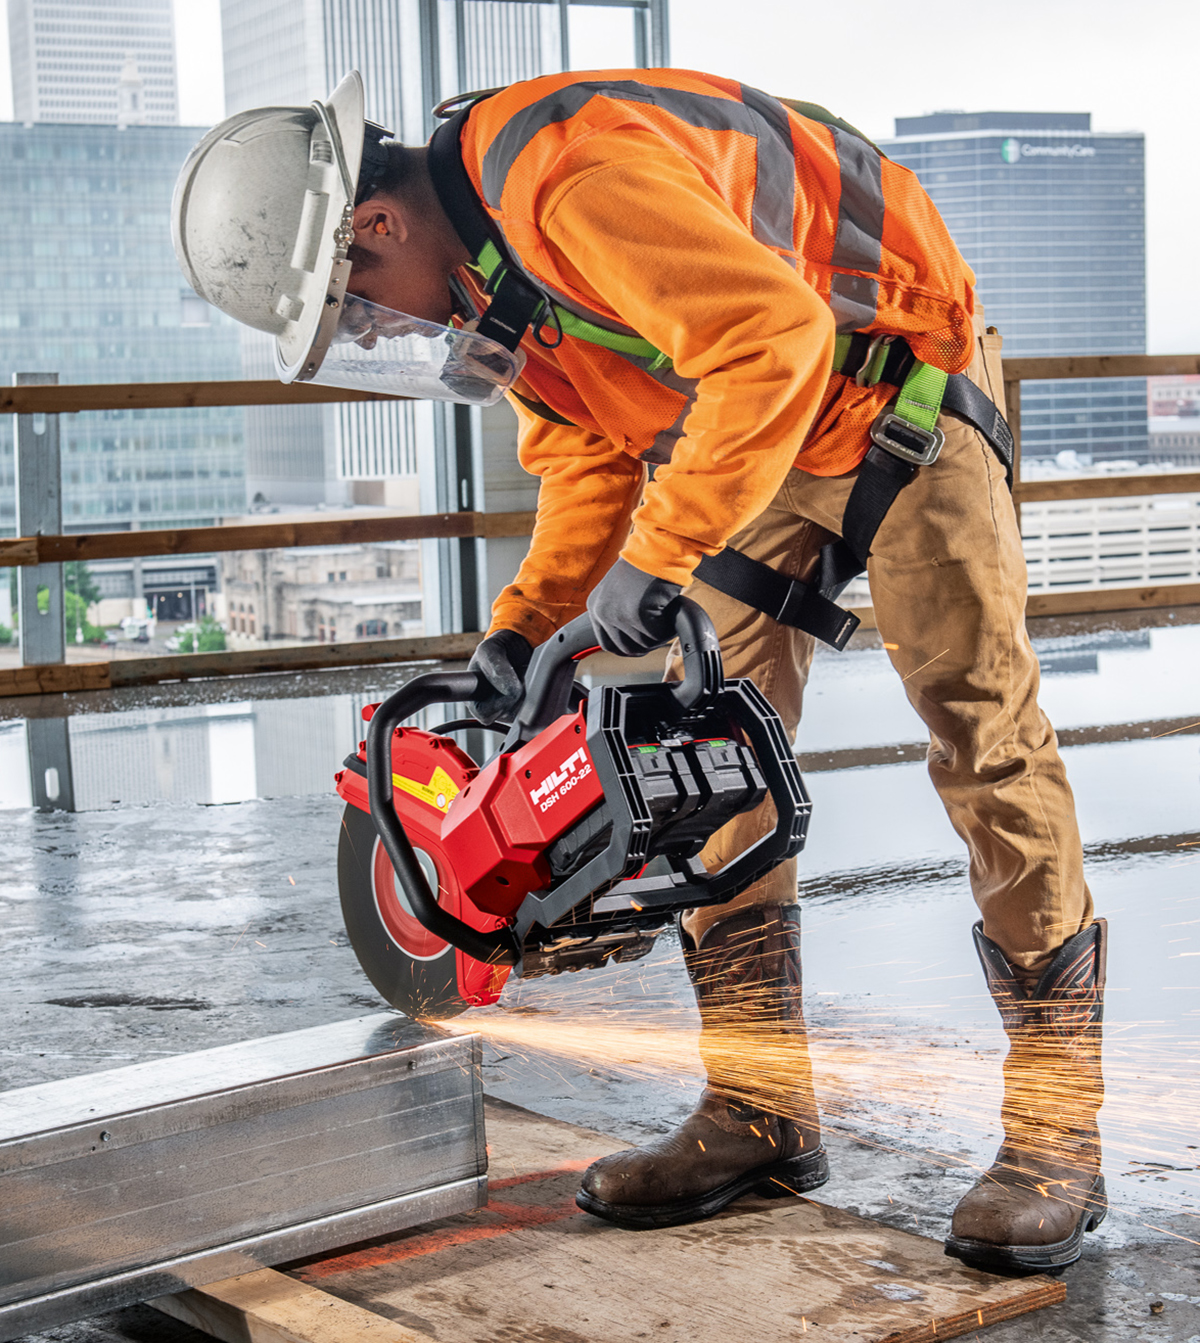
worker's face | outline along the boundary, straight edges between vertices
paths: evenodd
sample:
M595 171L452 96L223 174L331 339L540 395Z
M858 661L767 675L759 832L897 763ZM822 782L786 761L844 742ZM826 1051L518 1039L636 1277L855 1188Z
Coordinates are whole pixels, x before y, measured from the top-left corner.
M348 292L379 306L441 324L448 323L454 308L448 284L449 270L437 235L408 214L403 205L388 198L375 198L358 207L354 216L354 243L349 255L352 264Z

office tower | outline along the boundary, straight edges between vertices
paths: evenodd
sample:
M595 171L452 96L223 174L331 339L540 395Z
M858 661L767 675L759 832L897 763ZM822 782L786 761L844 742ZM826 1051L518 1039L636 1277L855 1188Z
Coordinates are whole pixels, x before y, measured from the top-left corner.
M988 321L1002 331L1006 357L1142 353L1146 352L1144 136L1092 132L1090 113L945 113L896 119L896 138L880 142L888 156L914 170L937 206L976 277ZM1023 455L1039 457L1075 452L1083 465L1116 459L1146 460L1147 422L1144 379L1026 383L1021 408Z
M176 175L199 131L184 127L44 124L1 124L0 171L7 186L0 207L4 243L0 244L0 381L8 385L14 372L52 372L64 383L167 382L240 377L237 325L196 297L180 276L170 237L170 202ZM74 532L208 525L245 510L240 409L213 408L182 411L114 411L64 415L60 427L65 530ZM188 606L192 589L214 586L214 562L150 561L99 565L102 593L112 597L164 596ZM0 529L11 535L14 524L11 416L0 423Z
M23 123L56 123L176 125L178 120L174 32L172 0L7 0L15 121Z

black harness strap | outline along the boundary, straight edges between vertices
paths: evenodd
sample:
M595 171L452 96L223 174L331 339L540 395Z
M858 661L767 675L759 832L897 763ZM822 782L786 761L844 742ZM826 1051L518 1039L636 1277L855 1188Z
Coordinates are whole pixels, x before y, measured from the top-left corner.
M550 308L546 296L530 283L514 260L499 230L481 205L463 162L460 140L462 128L471 109L467 107L436 129L429 143L427 161L436 194L442 207L462 242L475 260L490 242L504 261L488 307L480 318L476 330L495 341L514 352L523 337Z
M1001 411L984 391L962 373L949 377L941 408L950 411L974 427L989 443L998 459L1005 468L1008 487L1012 490L1015 441L1011 429Z
M793 579L769 566L727 547L716 555L704 557L695 571L695 576L720 591L751 607L765 612L781 623L802 629L841 651L860 622L856 616L840 607L814 583L804 583Z
M859 619L835 603L848 583L865 570L874 538L893 502L921 467L892 454L873 442L860 466L842 520L842 537L821 548L817 576L806 584L729 548L703 559L695 571L696 577L723 593L810 634L841 651L859 624ZM941 407L966 421L985 437L1005 469L1011 490L1014 442L1011 430L996 404L968 378L960 374L949 377ZM915 358L903 341L895 341L880 381L901 386ZM853 347L843 367L861 366L869 343L867 337L854 337L863 342L860 352Z
M508 393L533 414L544 420L560 425L574 428L578 428L575 423L552 409L543 402L526 396L510 388Z

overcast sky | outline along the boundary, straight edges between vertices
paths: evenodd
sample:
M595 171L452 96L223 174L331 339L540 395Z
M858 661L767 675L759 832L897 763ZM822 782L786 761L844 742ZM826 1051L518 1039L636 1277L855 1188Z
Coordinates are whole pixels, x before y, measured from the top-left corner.
M894 117L946 109L1091 111L1096 131L1140 130L1146 134L1149 313L1150 352L1200 352L1200 96L1200 4L1195 0L1015 0L986 4L973 0L922 0L904 7L891 0L858 0L842 6L781 0L670 0L672 63L728 75L775 93L820 102L876 138L892 134ZM176 0L181 120L204 126L223 116L218 0ZM0 118L11 116L8 62L0 61ZM587 52L573 51L573 65L586 69Z

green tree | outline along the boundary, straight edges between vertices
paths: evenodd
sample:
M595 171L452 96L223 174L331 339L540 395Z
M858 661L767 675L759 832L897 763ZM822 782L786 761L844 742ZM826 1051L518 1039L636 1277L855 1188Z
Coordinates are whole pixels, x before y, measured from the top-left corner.
M87 620L88 608L100 600L101 592L94 576L83 561L67 561L63 566L64 606L64 624L68 643L73 642L77 629L82 629L85 641L96 642L103 640L104 631ZM18 608L18 570L8 569L11 603L15 619ZM49 608L49 591L42 587L37 596L38 610L44 614ZM6 638L0 631L0 644L11 641L13 633L10 629Z
M69 589L64 592L64 620L68 643L73 642L77 629L82 630L83 638L85 642L99 642L103 640L104 630L90 623L87 617L88 603L85 599Z
M225 632L222 626L211 616L206 615L201 617L197 632L187 631L179 635L179 651L183 653L224 651L226 647Z
M64 587L69 591L77 593L84 601L86 606L91 606L100 600L101 592L97 582L85 563L80 561L69 561L63 564Z

